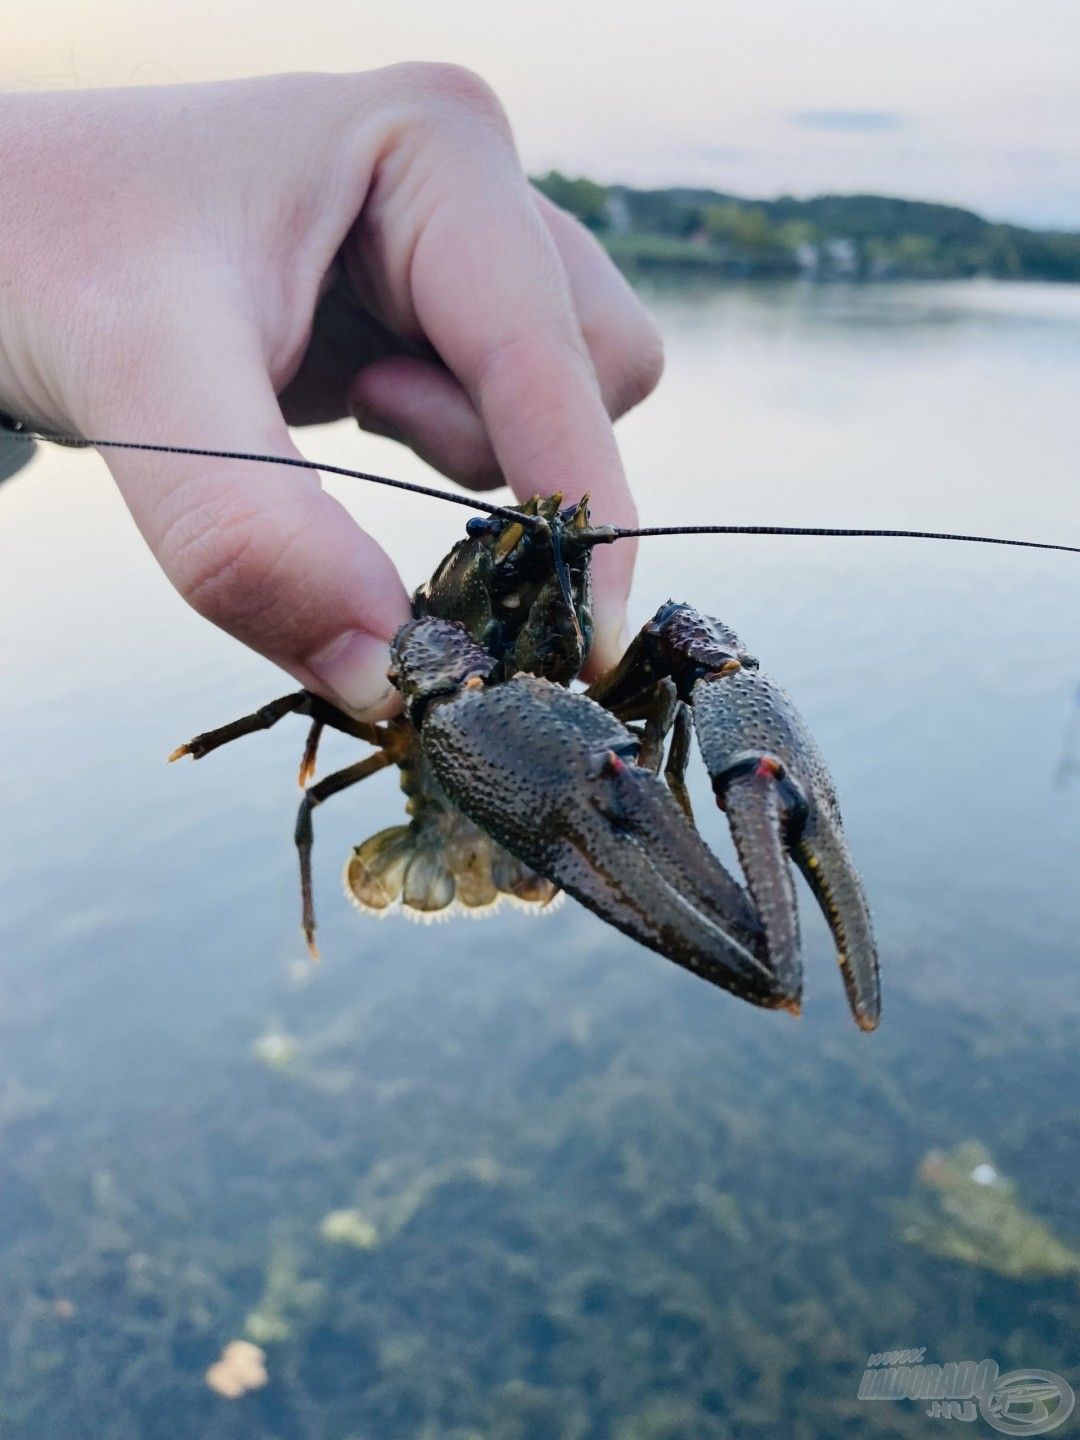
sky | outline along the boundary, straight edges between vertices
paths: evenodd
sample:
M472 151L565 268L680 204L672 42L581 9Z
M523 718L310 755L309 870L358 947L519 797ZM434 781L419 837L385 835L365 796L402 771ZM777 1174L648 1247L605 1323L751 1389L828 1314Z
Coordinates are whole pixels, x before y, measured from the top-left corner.
M404 60L449 60L475 69L497 89L515 127L523 160L533 173L554 167L608 181L655 185L694 183L754 196L869 191L966 204L995 219L1080 229L1080 0L647 0L214 0L5 0L0 87L11 89L187 82L289 70L360 70Z

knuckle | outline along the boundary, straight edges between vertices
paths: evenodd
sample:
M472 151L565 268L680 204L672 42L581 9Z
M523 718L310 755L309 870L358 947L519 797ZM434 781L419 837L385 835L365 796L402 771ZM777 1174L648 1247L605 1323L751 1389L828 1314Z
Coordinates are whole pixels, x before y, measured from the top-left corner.
M411 92L418 99L425 111L439 119L449 114L456 114L483 121L500 129L510 130L504 108L494 90L480 75L466 67L446 62L417 62L400 68Z
M501 118L504 114L502 106L494 91L480 75L466 67L447 63L433 63L426 67L424 83L431 93L446 102L473 111Z

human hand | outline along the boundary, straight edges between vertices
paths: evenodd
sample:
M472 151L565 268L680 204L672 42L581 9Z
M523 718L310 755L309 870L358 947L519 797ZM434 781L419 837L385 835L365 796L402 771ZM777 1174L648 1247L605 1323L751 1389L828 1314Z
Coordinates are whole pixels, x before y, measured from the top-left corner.
M6 178L0 225L0 406L49 428L83 434L295 455L286 426L355 415L362 428L402 440L444 473L479 490L507 482L519 498L560 488L570 502L588 489L605 523L635 524L610 423L653 389L662 367L659 337L641 305L590 235L527 185L501 106L478 78L451 66L406 65L352 76L296 75L200 86L0 96L0 171ZM386 679L388 641L409 615L409 600L391 561L308 472L256 464L113 451L106 457L135 520L170 580L197 610L328 698L371 719L395 708ZM596 553L594 669L615 660L633 562L632 541Z

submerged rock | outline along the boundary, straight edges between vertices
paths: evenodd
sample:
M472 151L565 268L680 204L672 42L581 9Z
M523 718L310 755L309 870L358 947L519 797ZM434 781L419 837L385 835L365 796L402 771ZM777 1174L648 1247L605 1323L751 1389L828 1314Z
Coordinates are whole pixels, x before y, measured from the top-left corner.
M331 1212L324 1217L321 1223L320 1232L323 1239L331 1243L343 1244L364 1250L375 1249L379 1239L377 1228L356 1209L345 1209Z
M969 1141L947 1153L931 1149L923 1158L917 1172L919 1189L913 1201L902 1209L903 1238L932 1254L956 1260L1011 1278L1063 1275L1080 1272L1080 1253L1055 1236L1048 1226L1024 1208L1011 1181L1004 1177L982 1145Z
M251 1048L253 1057L268 1068L278 1070L288 1068L296 1058L297 1045L293 1037L274 1027L270 1027L254 1041Z
M208 1387L224 1398L235 1399L263 1386L268 1382L264 1351L256 1345L244 1340L233 1340L225 1346L218 1360L205 1371L205 1380Z

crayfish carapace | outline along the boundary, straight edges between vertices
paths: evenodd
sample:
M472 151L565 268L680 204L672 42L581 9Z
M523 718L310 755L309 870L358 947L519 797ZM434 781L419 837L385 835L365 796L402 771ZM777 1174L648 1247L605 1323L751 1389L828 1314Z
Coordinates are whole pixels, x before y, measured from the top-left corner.
M295 712L313 721L299 776L308 786L323 726L333 726L375 747L370 755L306 789L297 821L305 934L313 949L315 928L311 881L312 811L324 800L393 763L400 768L410 821L373 835L356 848L345 869L346 891L363 909L437 915L458 907L477 913L506 896L541 907L563 889L616 928L712 982L759 1006L797 1011L803 987L798 918L790 860L805 877L831 928L851 1009L861 1029L874 1029L880 1010L877 955L866 897L846 843L833 783L817 746L788 696L768 678L732 631L685 603L666 602L632 641L620 663L585 691L570 689L583 667L591 641L590 558L592 547L618 538L614 529L590 524L587 500L563 510L558 494L476 520L413 598L413 618L395 636L390 679L403 696L404 713L383 725L358 722L307 690L291 694L230 725L198 736L173 754L200 756ZM719 805L727 814L747 889L732 878L700 837L683 778L694 732Z

